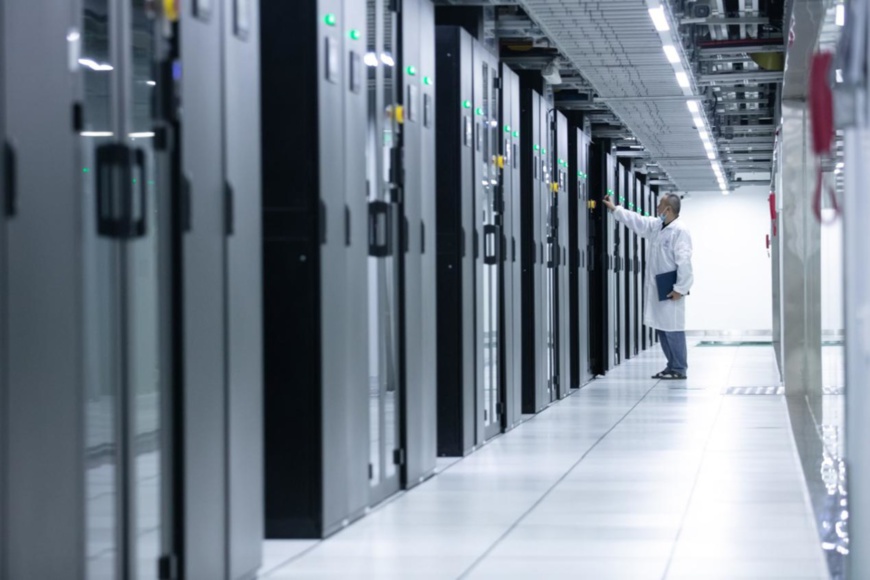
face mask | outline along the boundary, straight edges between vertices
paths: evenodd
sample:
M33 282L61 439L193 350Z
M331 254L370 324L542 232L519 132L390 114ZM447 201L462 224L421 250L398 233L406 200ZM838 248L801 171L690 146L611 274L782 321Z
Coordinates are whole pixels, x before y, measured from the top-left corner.
M667 214L665 213L663 213L658 216L661 221L663 224L665 223L667 218Z

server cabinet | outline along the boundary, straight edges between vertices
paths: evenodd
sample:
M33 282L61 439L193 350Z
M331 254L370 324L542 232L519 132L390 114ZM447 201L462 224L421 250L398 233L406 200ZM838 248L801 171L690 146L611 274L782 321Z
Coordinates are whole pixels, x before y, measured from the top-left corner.
M591 303L590 294L590 276L594 261L591 248L589 226L590 201L589 188L589 164L590 140L580 128L572 126L569 130L572 137L569 142L569 214L570 278L571 362L571 380L572 388L578 388L588 383L592 377L590 358L590 309L594 307Z
M83 442L86 428L85 400L81 369L83 328L80 315L82 298L81 197L77 183L82 171L77 153L80 139L69 122L81 74L78 63L69 63L69 33L80 30L79 18L66 2L6 0L0 8L1 95L0 145L3 158L1 229L5 281L0 296L0 333L9 340L3 345L0 411L0 438L4 442L1 459L5 463L2 502L0 575L4 578L84 578L86 573L85 534L85 471Z
M563 398L569 395L572 387L571 374L572 351L571 346L570 269L568 254L570 243L570 230L569 143L571 135L567 118L561 112L556 112L554 121L555 133L553 159L554 173L552 198L556 207L555 218L555 275L554 294L556 357L556 385L559 398Z
M521 184L522 225L523 323L523 385L523 413L537 413L549 404L545 368L544 317L546 310L543 303L544 299L543 272L546 265L544 255L544 234L541 197L541 191L546 183L543 138L546 134L546 120L542 123L543 100L538 92L521 86Z
M401 77L400 101L403 108L403 117L399 132L402 155L400 180L403 220L401 234L404 254L402 264L403 376L405 408L403 418L403 442L400 462L403 467L403 486L413 487L434 473L436 456L436 357L435 221L435 127L436 119L433 78L435 74L434 8L430 0L409 0L401 3L399 14L399 73Z
M176 295L180 335L175 355L179 368L175 431L181 439L174 497L178 503L177 523L183 533L175 541L181 574L186 577L244 578L254 574L260 565L263 524L263 418L262 272L260 116L260 63L259 2L225 2L186 6L177 14L165 12L166 26L178 19L177 36L157 40L174 42L176 53L165 55L158 87L165 102L163 112L180 127L177 176L174 168L167 168L175 187L174 198L178 199L179 261ZM176 95L182 106L172 107Z
M542 97L540 115L542 149L541 162L543 167L539 184L539 198L543 254L539 274L541 278L542 294L542 319L541 326L543 354L542 381L545 388L545 399L548 405L558 398L557 374L558 370L556 315L556 284L557 262L559 257L556 224L558 217L555 192L553 190L556 179L553 156L556 149L555 120L555 109L551 103Z
M499 180L497 161L500 138L499 130L500 92L498 59L477 42L473 42L474 67L473 86L474 123L475 139L474 147L475 225L474 243L475 257L476 331L475 335L476 353L478 443L482 443L500 432L503 404L500 398L499 358L501 349L499 326L499 293L502 215L496 200Z
M264 524L263 491L263 333L262 310L262 208L260 66L259 2L224 1L223 7L223 130L224 178L230 215L225 245L226 312L227 336L225 344L227 411L225 424L227 447L227 577L231 579L247 578L256 573L262 562L262 544Z
M369 378L364 368L353 368L368 356L368 329L353 327L367 322L356 314L368 310L366 278L350 280L359 273L360 245L368 249L369 236L349 203L349 194L365 198L365 167L347 160L346 139L356 145L359 156L364 149L366 115L360 112L356 100L365 98L363 61L366 35L365 2L324 0L310 3L265 3L262 7L263 198L265 359L266 533L270 538L325 537L363 513L368 504L370 472L368 464L369 450ZM308 89L295 90L300 82ZM347 286L357 288L353 297ZM294 176L288 187L287 175Z
M609 364L608 369L612 369L620 363L619 338L620 319L619 314L619 304L620 286L618 282L619 262L619 231L618 224L611 213L607 211L607 227L608 231L607 244L607 249L610 265L608 272L608 299L607 299L609 318L608 317L607 339L609 355ZM607 191L616 204L618 200L618 164L614 157L609 156L607 169L608 181Z
M462 456L472 451L476 443L475 292L474 233L474 159L475 137L474 130L472 37L461 28L438 26L437 31L437 144L439 167L437 178L438 284L438 454L445 456Z
M624 252L625 256L626 313L625 328L625 359L633 358L636 354L635 348L636 340L636 308L635 301L636 297L634 251L635 235L628 227L623 229L625 244ZM626 196L625 209L630 212L634 212L637 182L633 175L630 171L626 171Z
M632 268L631 279L633 288L632 311L632 334L633 356L637 355L641 352L642 336L642 300L643 288L641 282L641 265L640 244L641 238L633 233L631 254ZM643 185L639 179L635 179L635 187L631 209L633 211L642 214L641 207L643 192Z
M522 278L521 257L519 253L522 227L520 165L520 84L518 76L507 65L501 64L502 90L502 120L503 128L502 153L502 173L501 198L504 210L503 224L502 287L504 354L502 358L502 368L504 375L505 409L504 427L509 430L522 420Z
M650 188L647 189L648 209L648 215L657 215L657 192ZM658 336L654 328L648 328L648 331L650 339L650 346L659 342ZM651 247L649 243L647 243L647 252L651 252ZM651 259L648 254L647 259ZM645 266L644 267L644 271L646 271Z
M401 473L396 460L402 434L402 371L400 364L402 349L400 266L402 257L399 251L401 200L400 178L395 152L399 150L398 119L399 97L398 74L393 55L397 46L397 14L389 9L385 0L377 0L366 4L368 26L365 38L367 54L372 55L366 65L367 129L365 152L367 187L366 195L369 224L359 230L368 233L369 239L364 258L367 283L368 359L359 370L367 376L370 444L368 452L369 476L369 503L378 503L401 488Z

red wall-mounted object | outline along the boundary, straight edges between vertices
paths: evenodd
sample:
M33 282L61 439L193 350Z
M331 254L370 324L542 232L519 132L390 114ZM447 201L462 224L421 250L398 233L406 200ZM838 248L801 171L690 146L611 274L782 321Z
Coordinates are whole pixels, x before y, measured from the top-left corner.
M775 192L771 192L769 198L770 214L772 222L777 219L776 196Z

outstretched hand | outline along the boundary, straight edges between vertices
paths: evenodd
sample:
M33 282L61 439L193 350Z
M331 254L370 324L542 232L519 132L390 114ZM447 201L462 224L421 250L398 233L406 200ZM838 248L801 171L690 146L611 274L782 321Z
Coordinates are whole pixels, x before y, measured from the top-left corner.
M613 202L610 195L606 195L603 199L603 203L607 208L610 211L615 211L616 207L616 206Z

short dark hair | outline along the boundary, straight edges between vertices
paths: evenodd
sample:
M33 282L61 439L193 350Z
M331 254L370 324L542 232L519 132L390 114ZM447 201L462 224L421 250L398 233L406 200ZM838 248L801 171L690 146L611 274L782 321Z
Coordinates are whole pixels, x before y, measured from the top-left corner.
M681 209L681 199L679 195L673 194L666 194L663 200L665 204L671 208L675 216L679 216Z

